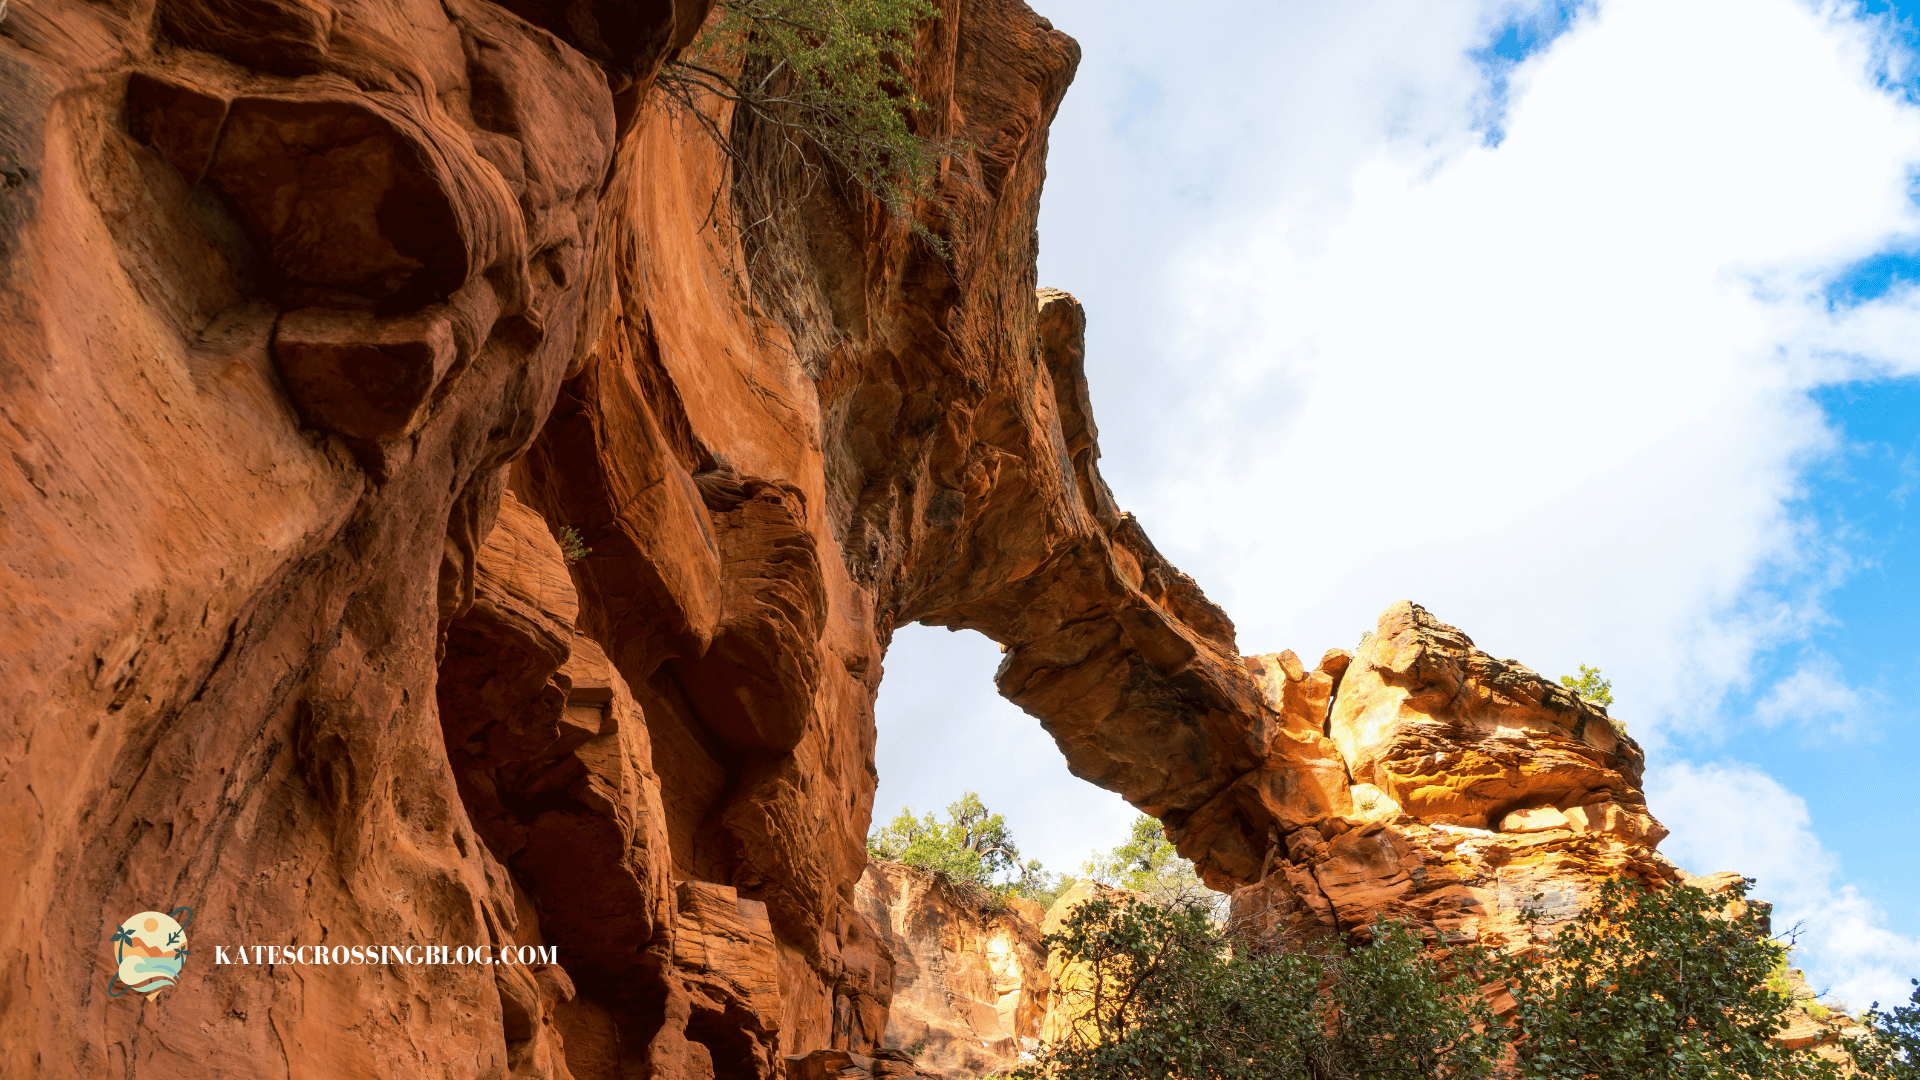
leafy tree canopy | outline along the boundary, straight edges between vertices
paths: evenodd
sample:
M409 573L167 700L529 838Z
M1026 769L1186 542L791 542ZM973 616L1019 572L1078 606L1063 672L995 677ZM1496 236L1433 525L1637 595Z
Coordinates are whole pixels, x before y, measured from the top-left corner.
M1015 1074L1027 1080L1178 1080L1227 1077L1416 1080L1489 1076L1502 1042L1493 1016L1470 981L1446 973L1423 953L1419 939L1397 925L1380 925L1368 947L1331 946L1321 954L1258 949L1232 940L1199 907L1126 899L1093 899L1074 909L1059 933L1045 939L1056 958L1069 965L1055 982L1056 1010L1078 1017L1068 1037L1041 1049L1036 1061Z
M1579 668L1580 676L1563 675L1560 679L1560 683L1581 697L1603 707L1609 707L1614 703L1611 691L1611 681L1602 676L1601 669L1580 663Z
M1879 1080L1920 1080L1920 980L1912 980L1915 988L1908 1005L1895 1006L1890 1012L1883 1012L1876 1001L1862 1019L1868 1031L1863 1037L1844 1040L1844 1046L1863 1075Z
M907 219L913 198L931 196L941 160L955 145L918 136L910 119L926 111L909 78L916 51L917 25L941 14L932 0L721 0L698 41L660 74L659 88L705 126L716 142L731 152L732 140L698 109L697 95L708 92L734 104L736 111L812 144L897 216Z
M1546 946L1508 968L1508 982L1518 1008L1513 1020L1522 1035L1517 1044L1522 1075L1532 1080L1789 1080L1839 1076L1836 1067L1809 1052L1785 1050L1768 1040L1786 1027L1793 1004L1767 985L1787 946L1771 938L1754 909L1732 905L1745 897L1749 881L1719 896L1685 885L1650 891L1625 878L1604 882L1592 904L1575 920L1559 928Z
M1224 897L1208 889L1199 879L1192 863L1179 855L1157 820L1142 813L1133 821L1127 840L1104 854L1096 852L1083 865L1080 872L1088 878L1145 895L1149 900L1161 903L1183 903L1208 908L1217 918Z
M1021 861L1017 846L1003 816L990 811L975 792L969 791L949 807L944 822L931 813L916 817L911 808L903 808L891 822L873 830L868 839L869 857L900 862L941 875L952 881L1049 904L1065 886L1045 872L1039 860ZM995 875L1008 872L1012 880L996 885Z

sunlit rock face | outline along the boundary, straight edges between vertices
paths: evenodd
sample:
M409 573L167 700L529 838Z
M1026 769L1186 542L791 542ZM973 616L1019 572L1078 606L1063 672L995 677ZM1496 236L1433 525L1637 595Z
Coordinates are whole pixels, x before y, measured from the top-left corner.
M1680 873L1654 850L1666 832L1648 813L1641 785L1643 754L1599 708L1514 661L1494 659L1419 606L1404 601L1387 609L1356 655L1335 650L1319 666L1333 686L1325 693L1304 673L1285 682L1268 678L1271 696L1320 708L1325 739L1352 782L1345 812L1278 837L1265 875L1234 893L1234 916L1249 930L1293 939L1317 933L1360 933L1382 917L1407 920L1437 941L1516 946L1532 939L1527 909L1539 912L1541 929L1578 913L1592 885L1623 873L1651 883L1677 880ZM1300 668L1253 658L1255 668Z
M1018 897L999 899L964 891L930 874L898 863L875 860L868 865L856 888L856 906L893 955L893 999L884 1039L886 1046L910 1052L924 1072L954 1080L966 1080L1008 1068L1037 1046L1050 998L1047 956L1041 946L1043 909Z

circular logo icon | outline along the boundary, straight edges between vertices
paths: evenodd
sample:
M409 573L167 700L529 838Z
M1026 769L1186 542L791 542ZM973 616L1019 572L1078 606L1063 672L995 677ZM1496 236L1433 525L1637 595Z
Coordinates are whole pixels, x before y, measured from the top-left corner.
M109 997L119 997L129 988L154 1000L154 995L177 984L178 976L189 953L185 928L192 918L191 908L181 907L168 914L152 911L141 912L124 920L109 941L116 967L115 985L110 987Z

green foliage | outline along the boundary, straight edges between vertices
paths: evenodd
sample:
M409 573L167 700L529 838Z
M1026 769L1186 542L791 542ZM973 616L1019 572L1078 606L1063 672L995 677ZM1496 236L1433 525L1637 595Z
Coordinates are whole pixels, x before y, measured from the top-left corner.
M1072 877L1057 877L1045 871L1040 860L1020 861L1018 849L1002 815L991 812L971 790L949 806L944 823L930 813L918 817L906 807L887 825L874 829L867 841L869 857L901 862L941 876L958 885L981 890L976 899L982 907L994 910L1003 909L1006 896L1020 896L1047 906L1075 882ZM1010 880L995 884L995 875L1008 872Z
M932 0L722 0L695 45L662 72L658 87L702 123L721 146L733 153L733 144L696 105L699 93L711 93L734 104L737 113L812 144L896 216L908 219L914 198L932 196L941 160L955 146L916 135L909 118L927 110L908 79L915 57L917 24L941 14Z
M1578 678L1570 675L1564 675L1559 679L1562 685L1574 691L1578 696L1603 707L1610 707L1613 703L1613 697L1611 693L1611 681L1602 677L1601 669L1580 663Z
M1891 1012L1882 1012L1877 1001L1861 1019L1867 1030L1864 1036L1842 1039L1842 1045L1854 1061L1861 1074L1877 1080L1920 1080L1920 980L1914 980L1915 989L1908 1005L1894 1007Z
M1522 1074L1530 1080L1773 1080L1839 1076L1834 1066L1804 1051L1786 1051L1767 1040L1785 1027L1793 1003L1769 985L1786 948L1769 937L1751 909L1730 917L1727 898L1683 885L1651 892L1624 878L1604 883L1594 903L1574 921L1559 928L1549 944L1507 971L1509 986L1519 1008L1513 1020L1523 1034L1517 1045ZM1734 898L1744 898L1749 882L1734 890Z
M575 527L570 525L561 527L557 536L565 562L570 566L591 554L592 549L586 545L580 531Z
M1418 938L1396 925L1380 925L1369 947L1334 947L1322 955L1254 948L1229 940L1200 908L1125 900L1093 899L1073 911L1060 932L1044 940L1057 959L1080 969L1056 981L1057 1009L1079 1018L1072 1032L1014 1075L1029 1080L1158 1080L1241 1077L1303 1078L1475 1078L1489 1075L1502 1043L1495 1019L1470 981L1448 975L1424 955Z
M1045 871L1041 862L1037 860L1030 860L1021 867L1019 876L1007 885L997 887L1048 908L1063 894L1077 883L1077 877L1064 874L1056 875Z
M1602 677L1600 668L1579 664L1579 678L1565 674L1559 679L1562 685L1572 690L1583 699L1605 708L1612 706L1611 681ZM1627 725L1616 719L1610 719L1611 725L1618 735L1627 737Z
M1789 968L1788 951L1782 950L1769 972L1764 984L1769 990L1781 997L1790 1000L1794 997L1787 975Z
M1095 853L1082 866L1081 873L1092 880L1143 894L1150 900L1160 904L1177 903L1211 909L1217 917L1224 897L1206 888L1197 875L1191 862L1180 856L1157 820L1142 813L1130 825L1129 839L1105 854Z
M997 872L1022 869L1017 848L1002 815L989 812L976 793L969 791L949 807L945 823L930 813L918 818L906 807L886 826L875 830L868 838L869 856L896 861L942 875L954 881L988 886Z

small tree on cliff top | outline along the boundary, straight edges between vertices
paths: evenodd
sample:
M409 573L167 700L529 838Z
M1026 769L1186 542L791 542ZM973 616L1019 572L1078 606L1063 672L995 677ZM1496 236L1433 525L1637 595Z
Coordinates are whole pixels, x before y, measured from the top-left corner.
M903 808L890 823L871 832L867 842L869 857L894 861L942 875L951 881L1001 893L1011 892L1047 904L1062 890L1036 859L1021 863L1018 848L1002 815L990 811L974 791L949 806L944 823L930 813L917 817L910 808ZM1003 872L1013 872L1014 880L996 886L994 876Z
M698 107L700 95L711 94L734 104L737 125L743 117L813 146L897 217L911 221L914 199L933 196L941 159L956 148L953 143L925 138L915 132L913 118L927 111L911 83L918 24L941 14L932 0L721 0L698 41L662 71L657 86L740 164L733 137Z
M1609 707L1614 703L1611 691L1611 681L1602 677L1601 669L1580 663L1579 668L1580 676L1563 675L1559 682L1577 695L1602 707Z

